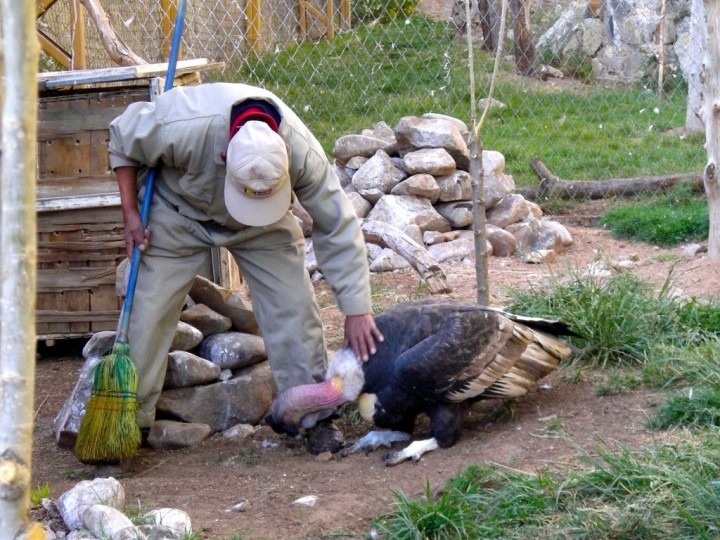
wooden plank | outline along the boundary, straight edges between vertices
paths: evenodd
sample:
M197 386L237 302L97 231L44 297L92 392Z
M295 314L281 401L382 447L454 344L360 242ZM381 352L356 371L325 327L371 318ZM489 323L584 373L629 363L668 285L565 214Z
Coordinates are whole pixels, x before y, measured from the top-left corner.
M68 290L87 290L102 285L115 285L115 275L105 272L99 272L97 268L68 268L66 269L60 269L48 270L38 269L37 274L37 288L38 292L60 292Z
M104 313L109 314L109 317L93 317L91 321L91 331L96 332L107 330L115 330L118 322L121 305L121 299L117 296L116 291L114 286L105 286L94 289L90 297L90 308L92 313Z
M110 122L123 113L127 107L122 105L121 107L90 109L81 115L65 110L45 110L40 113L38 118L37 135L39 141L93 131L103 130L107 133Z
M73 70L61 72L53 72L39 73L37 78L39 91L57 88L82 85L124 81L162 76L168 72L168 63L151 64L88 70ZM191 71L197 71L225 67L223 62L210 63L206 58L186 60L177 61L176 74L181 74Z
M36 198L40 200L68 199L94 195L102 195L118 193L118 186L114 176L96 176L88 177L79 177L43 178L37 182Z
M109 238L95 238L91 240L74 242L70 241L50 242L38 242L38 250L52 250L57 252L70 251L103 251L124 249L125 243L123 239L118 240L116 236Z
M37 201L36 208L38 211L45 212L71 210L91 208L114 207L120 205L120 198L119 194L106 194L102 195L91 195L83 197L67 198L60 198L42 201Z
M90 208L86 210L72 209L62 212L47 212L38 214L38 226L45 230L51 227L55 226L60 228L65 225L74 225L81 228L83 223L91 224L112 223L118 223L122 228L122 214L119 206L111 208Z
M37 320L46 323L67 323L77 321L84 321L88 322L99 321L117 322L119 316L120 310L116 310L94 311L90 310L70 312L59 310L37 310L36 315Z
M38 263L42 263L44 268L73 267L80 267L82 263L93 262L105 265L109 272L114 272L117 265L125 256L125 253L95 253L89 254L85 252L80 253L64 252L49 251L38 251L37 258Z

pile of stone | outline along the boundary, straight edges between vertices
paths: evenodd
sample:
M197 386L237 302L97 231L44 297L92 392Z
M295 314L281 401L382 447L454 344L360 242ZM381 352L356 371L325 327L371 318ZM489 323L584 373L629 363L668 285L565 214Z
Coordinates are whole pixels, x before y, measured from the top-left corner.
M163 390L157 404L158 419L149 431L148 443L155 448L176 448L196 445L214 433L222 433L227 439L241 439L254 432L254 427L262 420L277 391L268 363L264 343L260 336L254 315L240 293L227 290L198 275L195 280L172 343ZM76 386L55 420L56 443L62 447L72 448L92 390L94 368L111 349L115 339L115 332L96 333L83 348L83 355L86 360L80 372Z
M83 481L61 495L56 502L47 498L42 500L40 506L31 512L32 519L43 527L47 540L54 540L62 538L69 540L92 540L101 539L124 540L178 540L194 536L189 515L181 510L166 508L151 510L135 520L143 525L136 525L124 512L126 505L126 497L122 485L114 478L99 478L91 481Z
M443 115L428 113L420 117L410 116L402 118L394 129L382 122L367 130L339 138L334 145L335 170L360 219L380 221L392 225L423 246L437 262L472 258L474 254L471 178L469 172L468 128L461 120ZM504 172L505 159L498 151L484 151L482 156L484 193L487 223L488 253L501 257L518 255L528 262L550 261L573 242L570 233L559 223L544 219L540 207L516 193L513 178ZM389 249L368 243L371 271L381 272L408 267L410 263ZM311 274L318 269L309 243L307 266ZM311 228L307 217L301 212L296 212L305 231Z

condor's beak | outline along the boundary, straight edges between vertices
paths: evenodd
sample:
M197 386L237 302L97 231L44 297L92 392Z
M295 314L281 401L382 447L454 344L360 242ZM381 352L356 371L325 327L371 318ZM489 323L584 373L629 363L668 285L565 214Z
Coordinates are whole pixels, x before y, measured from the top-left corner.
M276 432L292 435L297 435L301 427L306 429L311 427L322 415L314 414L333 409L346 402L342 389L342 383L337 376L321 383L297 386L285 390L278 395L272 405L270 415L266 416L266 421Z

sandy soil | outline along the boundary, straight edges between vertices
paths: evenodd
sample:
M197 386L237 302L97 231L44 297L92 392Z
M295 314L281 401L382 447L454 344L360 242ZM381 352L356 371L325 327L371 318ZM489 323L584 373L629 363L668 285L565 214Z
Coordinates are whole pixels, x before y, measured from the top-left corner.
M189 513L200 538L286 539L343 537L364 538L376 517L389 510L394 489L420 497L428 481L433 490L440 488L449 477L470 464L493 463L523 471L573 466L576 449L550 428L559 426L574 442L591 449L601 435L605 440L635 448L657 443L670 435L646 430L643 423L653 408L662 403L662 397L644 388L619 396L599 397L594 390L601 372L578 384L568 383L559 371L547 378L542 386L518 402L513 414L497 415L504 408L500 402L483 402L474 407L457 446L426 455L419 463L386 468L380 464L381 454L359 455L340 460L322 461L262 426L253 437L238 444L213 437L197 448L172 451L141 450L131 478L122 480L129 504L147 510L160 507L182 508ZM565 223L573 235L575 244L552 265L526 265L513 258L492 258L490 270L493 304L501 304L507 287L539 283L548 274L571 266L584 269L596 258L615 260L632 257L638 261L634 272L661 284L674 264L675 285L688 295L717 296L720 290L720 264L702 256L682 260L682 247L666 249L612 239L606 231L574 225L589 216L582 208L575 215L557 219ZM42 352L36 375L36 426L34 438L33 485L49 484L51 497L55 498L80 480L90 478L92 469L77 462L70 451L55 447L51 424L75 381L81 363L78 344L68 343ZM377 302L386 306L415 294L420 279L412 272L373 275ZM442 265L453 291L450 297L474 301L474 268L457 263ZM329 304L326 284L317 284L330 348L337 348L341 340L341 319L335 307ZM303 508L291 505L297 498L309 495L318 496L314 507ZM347 438L364 433L367 428L343 423ZM228 509L245 500L243 512L232 512ZM424 436L422 423L415 437Z

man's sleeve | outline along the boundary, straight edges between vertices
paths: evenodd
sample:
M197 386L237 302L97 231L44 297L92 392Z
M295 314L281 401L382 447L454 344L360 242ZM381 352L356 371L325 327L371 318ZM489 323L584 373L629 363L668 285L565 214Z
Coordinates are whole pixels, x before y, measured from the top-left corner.
M313 219L313 231L312 235L314 251L321 270L333 291L341 311L346 315L361 315L371 313L371 301L368 264L364 239L354 210L342 188L338 179L319 144L313 138L309 141L309 150L306 157L303 173L294 185L294 190L301 204Z
M155 120L155 103L139 102L130 105L123 114L113 120L109 126L110 138L108 150L109 154L109 162L111 169L123 166L146 167L153 167L168 157L165 154L170 150L162 141L162 125Z

